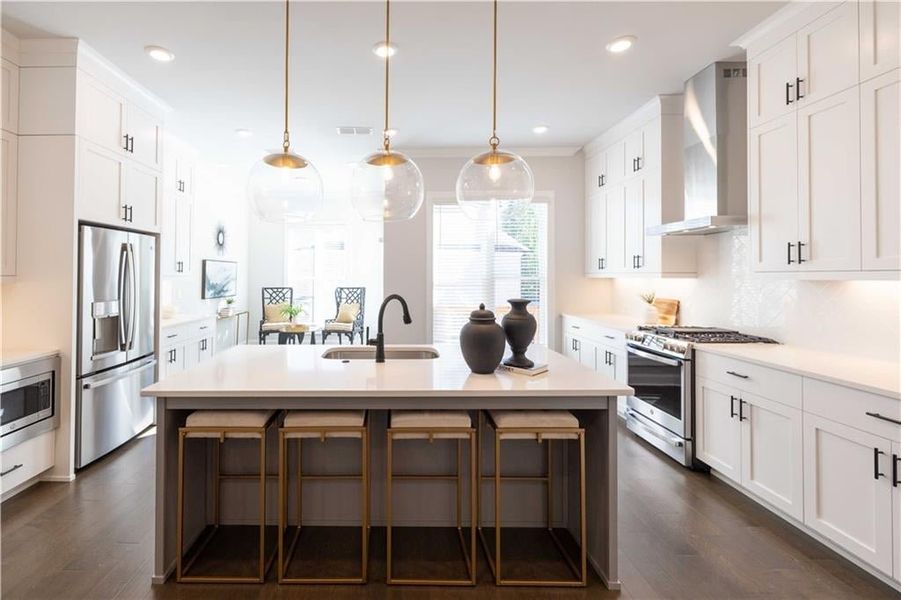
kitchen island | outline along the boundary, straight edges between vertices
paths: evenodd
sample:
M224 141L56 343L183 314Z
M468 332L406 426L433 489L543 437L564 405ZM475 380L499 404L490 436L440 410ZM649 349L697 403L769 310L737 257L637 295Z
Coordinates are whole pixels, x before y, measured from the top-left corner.
M178 429L191 411L201 409L369 409L370 415L372 525L383 525L385 423L389 409L469 410L496 409L567 409L577 416L586 431L587 512L587 545L590 564L610 589L619 588L617 564L617 481L616 396L631 394L631 389L556 352L533 346L527 354L537 362L547 362L548 373L532 377L500 371L489 375L471 374L456 345L387 347L387 362L378 365L370 357L372 348L299 346L237 346L190 370L177 373L145 389L142 394L157 398L156 522L153 582L162 583L172 574L176 558L176 518ZM304 507L304 520L326 524L342 522L339 499ZM578 517L568 513L565 502L555 502L558 512L554 519L574 532ZM222 517L240 524L250 512L240 513L242 502L234 502L233 512ZM554 460L566 470L568 456L562 450ZM393 358L403 352L424 356L438 354L433 358ZM536 526L544 517L536 505L534 519ZM535 459L527 455L519 462L531 466ZM275 473L278 464L272 457L269 470ZM193 470L202 477L203 460ZM267 504L272 508L276 500L273 492ZM560 482L560 495L564 494L564 482ZM334 469L334 456L327 463ZM518 520L528 525L528 516ZM415 514L409 524L416 524Z

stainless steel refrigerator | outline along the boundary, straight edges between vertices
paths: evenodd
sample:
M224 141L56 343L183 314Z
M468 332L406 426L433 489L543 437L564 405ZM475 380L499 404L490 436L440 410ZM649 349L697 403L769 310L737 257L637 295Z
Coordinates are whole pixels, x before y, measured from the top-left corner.
M155 278L156 240L153 236L97 226L82 225L79 229L79 257L78 350L76 374L76 468L82 467L122 445L152 424L154 416L154 399L141 397L140 390L153 382L155 361Z

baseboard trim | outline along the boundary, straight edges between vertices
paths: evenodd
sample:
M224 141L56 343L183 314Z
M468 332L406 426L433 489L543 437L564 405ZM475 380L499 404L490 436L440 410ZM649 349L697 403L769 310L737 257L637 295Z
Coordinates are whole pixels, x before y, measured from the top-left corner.
M75 480L76 477L73 473L68 475L62 475L48 476L40 477L40 481L50 482L55 483L68 483Z

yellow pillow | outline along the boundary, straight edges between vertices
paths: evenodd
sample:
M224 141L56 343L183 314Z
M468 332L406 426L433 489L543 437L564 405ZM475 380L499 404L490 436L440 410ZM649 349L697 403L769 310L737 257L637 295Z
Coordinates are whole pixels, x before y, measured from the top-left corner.
M264 308L264 318L266 322L285 322L289 319L284 315L282 311L289 306L286 302L277 304L266 305Z
M358 303L342 303L339 307L338 313L336 319L337 322L342 323L353 323L359 313L360 307Z

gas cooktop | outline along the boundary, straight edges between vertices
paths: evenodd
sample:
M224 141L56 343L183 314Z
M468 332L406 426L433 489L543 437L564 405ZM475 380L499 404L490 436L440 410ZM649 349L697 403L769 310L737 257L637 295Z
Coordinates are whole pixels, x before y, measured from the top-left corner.
M627 342L630 346L643 347L664 354L681 358L690 358L692 343L779 343L774 340L768 338L744 334L734 330L706 327L668 326L639 326L638 330L626 334Z

